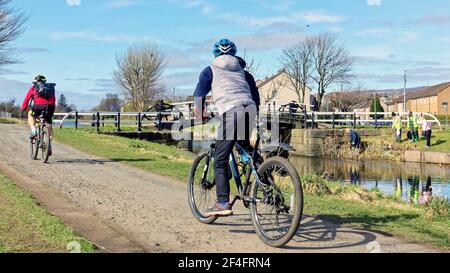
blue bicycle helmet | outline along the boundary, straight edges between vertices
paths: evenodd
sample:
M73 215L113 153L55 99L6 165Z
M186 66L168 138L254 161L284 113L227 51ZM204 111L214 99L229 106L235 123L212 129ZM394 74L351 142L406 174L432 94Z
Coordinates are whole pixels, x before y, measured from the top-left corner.
M227 54L230 55L235 56L237 52L237 48L235 44L235 43L228 39L221 39L221 40L214 44L213 54L217 57Z

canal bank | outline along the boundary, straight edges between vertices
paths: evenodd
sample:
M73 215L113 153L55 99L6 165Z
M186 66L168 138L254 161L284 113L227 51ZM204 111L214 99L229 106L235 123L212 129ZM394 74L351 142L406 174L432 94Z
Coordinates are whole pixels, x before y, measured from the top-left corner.
M406 140L401 143L396 143L392 139L392 129L355 129L361 138L361 147L357 149L351 147L348 134L345 129L336 130L326 129L315 130L309 129L295 129L287 133L287 140L296 150L293 154L300 156L333 158L338 159L363 160L379 160L397 162L412 162L450 165L450 152L444 151L442 152L421 150L418 144L411 144ZM444 140L437 139L434 144L439 145L447 142Z

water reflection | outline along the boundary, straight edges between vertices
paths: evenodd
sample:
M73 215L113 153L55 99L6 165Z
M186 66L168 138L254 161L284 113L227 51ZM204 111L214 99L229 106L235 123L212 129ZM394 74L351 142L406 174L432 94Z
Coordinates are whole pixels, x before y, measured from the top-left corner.
M316 172L324 175L330 179L340 180L355 185L359 185L369 189L377 188L386 193L416 204L428 202L432 194L450 197L450 168L431 164L401 163L396 164L388 162L360 161L355 161L337 160L318 158L301 157L291 156L290 160L301 174Z
M368 189L376 188L387 194L392 195L415 204L428 202L432 194L440 196L445 196L450 197L450 166L441 166L434 164L406 163L396 163L376 161L356 161L327 159L316 157L304 157L292 156L288 159L294 164L300 175L307 174L313 172L323 174L330 179L340 180L355 185L363 186ZM208 149L210 142L204 141L194 142L194 152L204 151Z

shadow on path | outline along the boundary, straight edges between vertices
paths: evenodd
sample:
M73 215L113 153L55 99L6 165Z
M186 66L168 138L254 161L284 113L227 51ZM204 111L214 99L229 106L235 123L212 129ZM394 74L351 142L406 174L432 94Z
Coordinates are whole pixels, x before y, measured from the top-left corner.
M59 164L76 164L97 165L101 165L109 163L120 162L149 162L154 161L153 159L149 159L133 158L134 159L128 158L114 158L110 159L79 159L61 160L57 160L50 163Z
M312 216L304 215L302 222L295 236L291 241L284 249L299 250L320 250L343 249L358 246L366 246L371 242L377 240L377 235L388 237L393 237L393 235L387 232L374 230L366 230L363 228L377 228L377 223L389 221L395 221L400 219L411 219L415 217L411 215L405 215L378 217L364 217L364 218L348 216L340 219L340 223L346 223L358 225L358 227L344 226L332 220L340 217L335 215L325 216ZM213 224L219 226L227 226L231 227L230 232L234 233L255 234L249 214L236 214L230 218L222 218L220 222ZM339 239L338 241L337 237L345 237L345 240ZM301 246L306 244L307 242L309 246Z

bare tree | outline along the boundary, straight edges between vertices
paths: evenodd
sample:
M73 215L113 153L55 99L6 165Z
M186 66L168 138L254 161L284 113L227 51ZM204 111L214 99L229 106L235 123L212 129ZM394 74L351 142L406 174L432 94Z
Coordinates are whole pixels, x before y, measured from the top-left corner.
M345 82L349 77L353 62L347 49L337 44L337 40L335 35L327 33L319 35L313 39L314 47L313 55L314 67L315 72L312 77L317 85L318 97L318 104L320 109L322 99L328 87L339 82Z
M136 43L130 46L125 54L118 54L116 57L117 68L114 72L114 80L121 88L125 97L131 104L132 108L136 111L144 111L148 108L150 104L161 96L163 92L163 87L160 83L160 79L167 64L166 58L158 45L152 42L145 42L141 43Z
M284 49L282 53L281 60L283 67L289 76L288 79L289 84L285 85L297 94L300 103L304 103L308 84L310 79L313 61L313 56L314 44L312 38L307 39L291 47Z
M14 48L10 47L11 42L15 40L23 33L24 29L24 25L27 20L27 17L24 12L10 6L11 0L0 0L0 66L17 63L17 59L13 52Z
M357 106L366 101L370 100L371 96L366 90L363 84L359 83L355 84L351 84L343 88L340 92L336 92L329 94L329 100L332 106L338 109L342 112L348 112L352 110Z
M119 112L121 107L122 102L118 94L111 93L107 93L103 99L101 100L100 104L92 109L92 111L102 111L115 112Z
M260 96L262 97L262 103L263 101L266 105L269 101L270 102L276 97L279 92L284 86L283 82L280 80L273 80L270 82L269 91L266 93L260 92Z
M248 50L244 49L244 53L242 57L246 63L246 67L245 70L249 72L255 79L259 77L260 62L258 60L257 62L255 58L251 58L247 55L247 51Z

